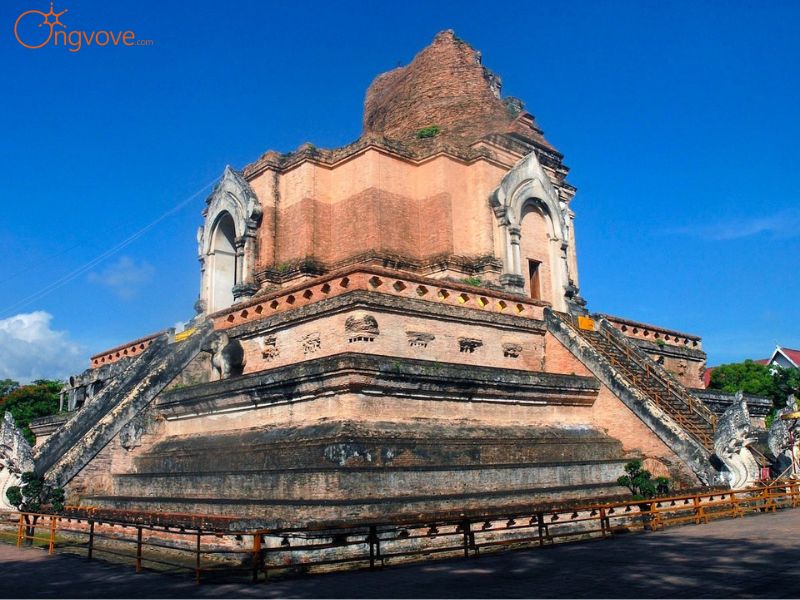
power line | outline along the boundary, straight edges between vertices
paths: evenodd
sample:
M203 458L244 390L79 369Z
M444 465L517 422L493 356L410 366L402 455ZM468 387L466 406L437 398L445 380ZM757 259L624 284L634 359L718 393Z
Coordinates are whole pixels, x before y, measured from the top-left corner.
M29 263L23 263L23 266L17 271L1 279L0 280L0 285L30 271L33 264L37 262L36 258L31 257ZM87 246L83 240L57 252L50 253L37 261L48 260L57 256L62 256L77 248ZM108 233L114 233L120 230L124 227L125 223L120 223L111 229Z
M141 237L165 219L179 211L216 182L216 178L203 186L191 195L130 236L81 266L34 293L4 308L1 312L8 317L18 309L45 296L90 270Z

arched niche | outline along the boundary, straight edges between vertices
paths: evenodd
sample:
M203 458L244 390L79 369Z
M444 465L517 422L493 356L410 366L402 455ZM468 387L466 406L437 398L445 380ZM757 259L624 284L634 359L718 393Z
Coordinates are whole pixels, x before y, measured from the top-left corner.
M231 306L234 301L233 288L239 281L240 273L237 273L236 232L233 218L228 212L223 212L219 215L212 231L208 265L210 283L209 298L209 310L213 312Z
M503 248L504 272L500 280L510 292L531 295L531 273L529 260L538 260L541 264L539 276L541 291L539 299L549 302L556 310L565 311L569 309L568 298L576 293L571 283L568 256L571 244L569 220L566 204L559 200L558 194L537 159L535 153L531 152L518 162L504 177L490 198Z
M257 231L261 221L262 209L257 197L242 175L228 166L206 202L207 206L203 214L205 218L204 224L198 231L198 257L201 264L201 284L200 301L197 306L198 312L213 312L227 307L238 301L252 296L257 290L254 279Z

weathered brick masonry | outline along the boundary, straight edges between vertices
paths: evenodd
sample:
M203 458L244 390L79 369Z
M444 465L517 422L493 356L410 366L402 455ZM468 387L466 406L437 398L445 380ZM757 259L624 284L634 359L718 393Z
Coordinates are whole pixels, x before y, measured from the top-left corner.
M706 359L698 336L608 316L575 321L587 312L580 294L568 168L520 100L500 97L500 79L482 66L479 53L445 30L408 65L378 76L366 93L363 136L350 145L330 151L305 144L289 155L270 151L240 171L228 167L208 201L198 239L202 283L195 318L183 332L168 331L93 356L91 369L74 380L65 392L66 417L40 422L37 469L66 485L71 501L87 505L242 516L267 524L288 523L530 503L537 500L613 495L623 492L615 483L627 459L641 457L654 473L669 475L676 485L698 485L714 477L706 431L714 421L685 388L697 387ZM661 381L690 398L688 418L655 401L645 382L636 382L598 346L604 326L623 335L607 338ZM725 405L725 398L709 398L715 408ZM589 327L598 335L582 335L580 327Z

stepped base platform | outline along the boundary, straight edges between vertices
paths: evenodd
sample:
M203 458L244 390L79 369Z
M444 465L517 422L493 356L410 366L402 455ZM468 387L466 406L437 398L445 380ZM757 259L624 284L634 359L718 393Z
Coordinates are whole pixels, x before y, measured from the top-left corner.
M625 492L614 482L623 471L625 460L620 442L595 429L584 427L494 427L448 423L407 424L383 422L373 423L348 421L297 427L271 427L221 433L173 436L154 444L134 459L130 471L113 475L112 494L97 494L82 498L83 505L126 510L200 513L262 520L265 526L307 523L311 521L362 518L383 518L396 514L425 513L616 495Z
M183 513L234 518L247 523L249 527L275 528L284 527L301 527L310 523L359 520L391 520L402 515L443 513L478 512L529 506L534 504L621 497L626 490L613 483L605 483L522 489L511 492L475 492L426 496L356 498L345 500L317 499L278 499L270 500L219 498L100 496L86 498L86 505L102 509L173 513Z

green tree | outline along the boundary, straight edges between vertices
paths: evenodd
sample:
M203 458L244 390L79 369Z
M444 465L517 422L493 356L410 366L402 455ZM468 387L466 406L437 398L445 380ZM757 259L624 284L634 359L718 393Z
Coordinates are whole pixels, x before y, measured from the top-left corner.
M30 429L29 424L33 419L58 413L59 403L59 392L63 386L63 382L52 380L37 380L30 384L17 387L0 398L0 413L10 411L18 427L22 430L23 434L30 443L34 443L35 437Z
M773 368L773 379L776 389L777 397L772 400L776 408L781 408L785 406L788 396L794 394L800 401L800 370L791 368L779 368Z
M715 368L711 373L710 388L732 393L742 390L746 394L764 396L771 399L775 408L780 408L785 406L788 395L793 394L800 396L800 372L796 369L788 369L760 364L749 359L741 363L726 364Z
M637 459L628 462L624 468L626 475L622 476L617 479L617 483L621 486L627 487L631 492L636 500L641 500L651 498L658 494L667 494L669 491L669 479L665 477L657 477L653 480L650 472L642 468L642 462Z
M19 382L9 379L2 379L0 382L0 399L19 387Z
M65 494L63 488L46 485L44 480L33 472L24 472L21 477L22 486L10 486L6 491L6 496L10 503L21 512L34 514L25 514L26 532L25 544L32 545L36 524L39 518L39 514L43 510L59 512L64 509Z
M751 360L747 360L741 363L725 364L715 368L711 375L710 388L736 394L740 389L746 394L765 396L772 398L776 391L775 383L768 367Z

